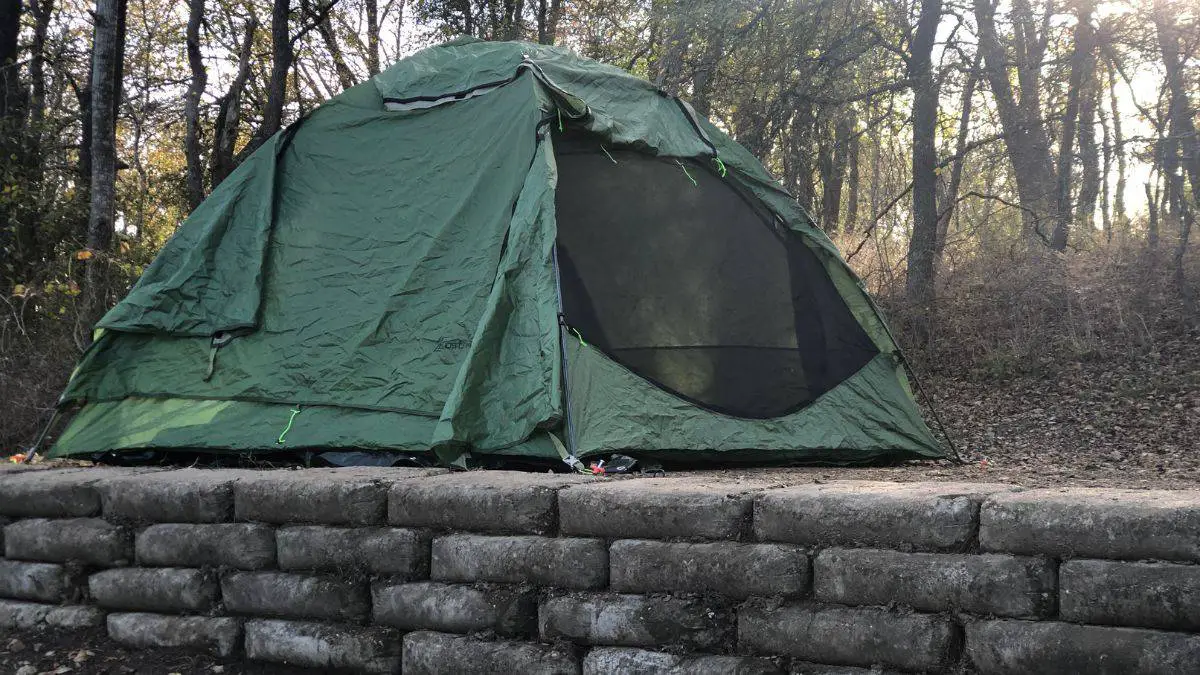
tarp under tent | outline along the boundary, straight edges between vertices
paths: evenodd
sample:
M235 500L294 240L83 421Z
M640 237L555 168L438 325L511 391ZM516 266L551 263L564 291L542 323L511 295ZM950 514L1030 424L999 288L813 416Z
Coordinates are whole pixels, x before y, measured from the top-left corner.
M573 460L624 451L665 461L831 462L945 457L914 404L897 345L866 291L830 241L753 156L683 102L640 78L552 46L461 39L422 51L326 102L259 148L190 215L126 297L98 322L97 338L71 377L60 404L78 411L51 450L53 457L145 450L254 454L335 449L424 453L445 463L499 456Z

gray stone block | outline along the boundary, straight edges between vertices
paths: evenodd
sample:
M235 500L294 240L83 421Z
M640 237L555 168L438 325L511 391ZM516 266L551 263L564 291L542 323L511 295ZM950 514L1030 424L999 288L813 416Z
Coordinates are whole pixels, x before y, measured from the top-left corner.
M441 675L446 673L465 674L519 673L523 675L578 675L579 663L573 654L563 649L538 643L482 640L462 636L423 631L406 634L403 643L403 674L408 675Z
M38 601L56 603L77 598L80 589L66 569L60 564L22 562L0 559L0 598Z
M468 583L480 582L521 583L573 589L597 589L606 586L608 575L608 552L603 540L593 539L521 536L447 535L433 539L431 558L431 578L436 581Z
M1060 570L1060 615L1063 620L1094 624L1106 624L1200 632L1200 566L1165 563L1142 563L1095 560L1073 560L1062 563Z
M647 479L638 478L568 488L559 492L560 529L564 534L619 538L674 539L737 539L751 514L751 485L680 478Z
M370 606L366 582L348 580L339 577L317 576L270 572L233 572L225 575L220 582L225 608L233 613L261 616L339 620L356 620L367 616Z
M803 660L834 665L867 666L879 665L917 671L941 671L956 659L959 639L955 625L946 617L921 614L902 614L874 608L852 608L806 605L758 606L743 607L738 614L738 646L751 652L790 655Z
M245 627L245 648L248 659L319 669L343 669L365 673L400 673L401 640L399 633L391 629L340 626L317 623L273 620L247 620Z
M364 570L375 574L388 575L411 579L427 578L429 566L430 536L422 531L399 528L342 528L323 526L292 526L279 529L276 534L278 566L286 570L335 570L339 571Z
M108 635L114 641L127 646L144 649L157 648L185 648L202 650L224 657L232 655L238 649L242 635L242 620L227 617L171 616L147 613L112 613L107 616Z
M864 546L910 550L965 551L972 543L977 527L980 504L988 494L1013 488L994 484L917 483L911 484L865 481L839 481L771 490L760 494L754 505L754 534L760 540L822 546Z
M5 527L5 550L7 558L53 562L67 562L71 561L100 566L119 566L129 564L132 558L132 548L128 532L101 519L80 518L76 519L26 519L15 522Z
M122 609L149 612L205 612L213 606L219 595L219 588L216 580L212 575L197 569L151 568L128 568L102 571L92 575L88 581L90 594L96 603L108 609Z
M408 630L431 630L454 633L467 633L490 630L502 635L526 635L536 630L537 616L537 598L533 589L507 586L483 586L449 585L432 582L404 584L376 584L372 593L373 622Z
M48 628L75 629L99 626L104 622L104 611L97 607L78 605L54 605L5 600L0 600L0 628L27 629Z
M542 639L549 641L565 639L581 644L644 647L680 646L695 649L724 649L732 644L733 634L731 617L725 608L703 599L636 595L593 594L556 597L543 600L539 609L539 629Z
M106 479L143 474L156 470L141 468L94 467L51 470L35 470L12 473L0 473L0 515L30 518L63 518L97 516L101 513L101 502L96 483Z
M274 565L276 550L274 529L266 525L243 523L221 523L217 524L161 524L148 527L137 535L135 542L138 564L154 566L228 567L251 570L267 568Z
M1155 559L1200 562L1200 493L1176 491L1154 491L1072 488L1068 489L1043 489L993 496L982 507L979 541L983 550L1064 557L1084 557L1114 559Z
M1008 675L1078 673L1093 675L1193 675L1200 670L1200 636L1142 629L1076 625L1067 623L999 620L970 623L966 627L966 654L975 671L984 675Z
M589 477L565 474L544 474L515 471L472 471L434 477L417 481L401 481L393 485L388 496L388 519L391 524L398 525L478 532L530 534L552 534L557 526L557 492L563 488L594 480Z
M234 487L236 519L274 523L344 524L358 526L382 524L386 515L388 490L393 482L435 475L443 471L430 469L400 468L349 467L332 469L282 470L262 472L256 477L239 480Z
M825 549L814 560L814 595L820 601L851 605L902 605L925 611L964 611L988 615L1037 618L1050 615L1055 609L1055 569L1053 563L1044 559L994 554L949 554L915 553L866 549Z
M189 468L103 479L96 484L101 497L102 510L106 517L140 521L182 523L211 523L228 521L233 513L233 485L238 479L256 476L262 472L236 469L196 469Z
M809 580L809 562L804 550L792 546L773 544L748 544L729 542L699 543L672 543L644 540L617 540L609 548L610 574L610 589L625 593L658 593L666 591L677 591L701 593L711 592L737 598L744 598L757 595L791 597L806 593Z
M583 675L781 675L786 672L777 662L771 659L739 656L701 655L678 655L640 649L603 647L590 650L583 661Z

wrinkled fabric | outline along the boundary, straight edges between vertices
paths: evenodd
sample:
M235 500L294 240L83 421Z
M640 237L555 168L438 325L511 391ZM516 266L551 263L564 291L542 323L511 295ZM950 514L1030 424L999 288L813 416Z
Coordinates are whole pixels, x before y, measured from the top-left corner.
M574 431L572 441L576 455L582 457L629 449L652 454L674 451L716 459L725 454L732 460L819 458L858 463L888 457L927 458L942 457L944 453L929 443L925 426L900 383L892 356L880 354L854 375L801 411L773 419L748 419L725 416L700 409L644 381L591 346L566 339L570 397Z
M52 449L53 456L138 448L187 448L250 453L326 447L438 452L444 458L469 452L554 458L559 454L547 431L564 434L575 453L592 454L625 448L701 458L860 460L879 457L943 456L916 409L893 355L897 349L878 311L830 241L749 153L704 119L693 122L679 103L646 81L559 48L523 43L486 43L465 39L422 51L326 103L260 148L187 219L127 297L101 320L102 335L81 361L61 400L85 405ZM563 122L587 129L612 143L656 155L694 159L715 171L721 158L730 179L759 200L817 253L849 307L882 355L802 411L772 420L744 420L717 414L670 395L572 338L563 362L552 256L555 237L553 139ZM493 84L493 88L474 97L416 110L388 110L388 101L445 96ZM229 331L233 338L214 349L213 336ZM284 443L277 438L291 420Z

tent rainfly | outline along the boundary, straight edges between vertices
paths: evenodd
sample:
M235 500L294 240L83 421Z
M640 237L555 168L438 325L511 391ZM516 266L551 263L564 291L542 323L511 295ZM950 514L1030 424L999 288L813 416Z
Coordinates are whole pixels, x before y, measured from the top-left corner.
M461 39L422 51L328 101L262 145L190 215L124 300L105 315L59 403L78 411L49 454L63 456L150 449L246 454L341 449L430 453L443 463L517 456L568 460L622 451L667 461L848 462L946 456L918 414L895 342L877 308L831 242L753 156L680 100L625 72L546 45Z

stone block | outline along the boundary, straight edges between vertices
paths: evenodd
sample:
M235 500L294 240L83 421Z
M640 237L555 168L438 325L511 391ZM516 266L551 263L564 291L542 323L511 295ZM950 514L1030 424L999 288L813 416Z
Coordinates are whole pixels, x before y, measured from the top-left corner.
M234 485L235 515L237 519L273 523L341 524L359 526L382 524L386 515L388 490L393 482L436 475L441 470L406 468L347 467L331 469L282 470L261 472L258 476L241 480Z
M583 675L782 675L786 672L775 660L764 658L699 654L695 655L679 655L633 648L602 647L591 649L583 660Z
M966 654L975 671L983 675L1023 675L1029 673L1087 673L1091 675L1192 675L1200 668L1200 636L1143 629L1077 625L1067 623L1006 620L972 622L966 626Z
M980 504L987 495L1013 488L994 484L919 483L907 484L867 481L839 481L770 490L759 495L754 505L754 532L757 539L817 546L857 546L935 551L964 551L972 545L977 526Z
M97 607L80 605L55 605L6 600L0 600L0 628L22 629L21 630L44 628L77 629L98 626L104 622L104 611Z
M107 567L128 565L133 556L129 533L124 529L97 518L55 519L32 518L17 521L5 527L5 550L7 558L51 562L74 562Z
M240 645L242 634L242 619L226 617L172 616L148 613L112 613L107 616L108 635L115 642L138 649L183 648L202 650L224 657L234 654Z
M744 606L738 614L738 646L751 652L790 655L803 660L827 664L871 667L878 665L916 671L943 671L957 658L959 638L956 628L948 617L920 614L903 614L875 608L847 608L800 604L775 607L761 606Z
M983 505L978 542L983 550L1068 558L1075 557L1115 559L1155 559L1200 562L1200 492L1155 491L1079 488L1030 490L1012 494L995 495Z
M364 673L400 673L401 640L399 633L391 629L373 627L369 628L330 625L319 623L272 620L247 620L245 627L245 648L248 659L324 670L341 669Z
M1094 560L1073 560L1062 563L1059 573L1061 618L1068 621L1093 624L1105 624L1184 631L1200 632L1200 566L1165 563L1143 563Z
M539 632L544 641L566 639L580 644L645 647L678 646L695 649L722 649L732 644L733 626L729 612L722 606L704 599L614 594L591 594L556 597L543 600L539 609Z
M688 478L637 478L567 488L559 492L560 529L563 534L618 538L671 539L738 539L751 514L752 497L750 491L759 486Z
M233 572L225 575L220 582L225 608L232 613L260 616L338 620L356 620L367 616L370 605L366 582L349 580L339 577L306 575L270 572Z
M231 469L200 469L187 468L153 473L107 478L96 483L105 517L138 521L178 523L214 523L228 521L233 513L233 485L238 479L260 475L258 471Z
M373 589L373 622L407 630L431 630L454 633L469 633L483 631L493 631L500 635L525 635L535 631L537 622L537 598L533 589L507 586L449 585L433 582L419 582L404 584L379 583Z
M401 481L393 484L388 497L388 522L395 525L475 532L529 534L553 534L557 525L557 494L560 489L594 480L589 477L567 474L545 474L515 471L473 471L433 477L416 481Z
M219 597L219 589L216 579L210 574L197 569L153 568L128 568L102 571L92 575L88 581L90 594L96 603L108 609L121 609L148 612L205 612L211 608Z
M580 663L571 652L557 647L537 643L481 640L463 636L422 631L406 634L403 643L403 674L408 675L441 675L445 673L519 673L523 675L578 675Z
M1045 559L993 554L972 555L968 554L905 553L896 551L863 549L825 549L814 560L814 594L817 600L848 605L902 605L925 611L964 611L987 615L1036 618L1050 615L1055 609L1055 569L1053 563Z
M792 546L773 544L752 544L729 542L699 543L672 543L647 540L619 540L612 543L609 550L610 574L610 589L625 593L657 593L668 591L703 593L717 593L736 598L744 598L757 595L791 597L807 592L809 579L809 562L804 550Z
M343 528L323 526L291 526L279 529L276 534L278 566L286 570L317 570L344 571L357 570L409 579L428 578L430 539L427 533L412 529L380 527L374 528Z
M67 569L59 564L24 562L0 559L0 598L5 598L56 603L77 598L79 594L79 587Z
M65 518L98 516L101 512L101 501L97 485L102 480L120 477L146 474L156 470L142 468L92 467L51 470L35 470L0 474L0 515L28 518Z
M431 558L431 578L436 581L468 583L481 582L520 583L574 589L597 589L606 586L608 575L608 552L604 542L598 539L560 538L528 536L446 535L433 539Z
M275 532L273 528L260 524L238 523L221 523L217 524L161 524L149 526L137 535L135 542L136 558L141 565L159 566L226 567L251 570L273 567L276 556Z

